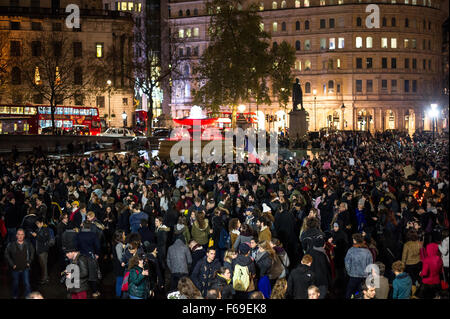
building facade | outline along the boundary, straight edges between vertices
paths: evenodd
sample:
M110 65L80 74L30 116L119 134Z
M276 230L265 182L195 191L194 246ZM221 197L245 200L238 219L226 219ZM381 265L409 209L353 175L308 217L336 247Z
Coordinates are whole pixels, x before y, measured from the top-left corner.
M99 83L104 89L98 91L94 94L84 94L82 99L75 98L63 101L63 105L74 105L97 106L101 117L108 126L123 126L122 114L126 112L127 118L131 119L133 114L133 89L121 66L128 57L131 51L133 42L132 30L133 24L130 14L105 10L101 0L0 0L0 32L7 32L9 42L8 46L16 45L23 56L31 52L26 44L43 33L62 32L73 44L74 57L81 57L85 59L103 59L114 71L108 79L104 78L104 83ZM80 9L80 28L68 28L65 21L69 13L64 12L68 4L76 4ZM1 100L2 104L17 103L45 104L45 101L37 101L20 99L16 101L4 94ZM112 50L121 52L117 59L107 60ZM11 85L13 91L19 92L23 89L19 82ZM9 68L21 68L10 64Z
M439 103L442 90L442 25L448 13L442 12L440 0L315 0L262 0L255 2L259 7L264 30L271 33L273 45L286 41L296 49L295 78L299 78L303 92L303 104L309 115L309 130L315 131L326 126L338 129L380 131L388 129L408 130L411 134L417 129L432 129L428 112L431 103ZM205 7L205 1L192 1L174 0L169 3L171 28L185 41L186 72L191 71L192 66L208 44L208 27L209 19ZM270 105L262 105L256 110L255 102L245 105L252 112L258 111L259 127L281 130L288 121L284 110L280 109L276 100ZM196 84L187 81L174 83L171 105L172 117L179 118L187 115L192 104L191 87ZM365 9L373 3L379 11L378 17L371 19L373 11ZM276 121L268 123L266 115L271 115ZM446 125L441 119L438 126Z

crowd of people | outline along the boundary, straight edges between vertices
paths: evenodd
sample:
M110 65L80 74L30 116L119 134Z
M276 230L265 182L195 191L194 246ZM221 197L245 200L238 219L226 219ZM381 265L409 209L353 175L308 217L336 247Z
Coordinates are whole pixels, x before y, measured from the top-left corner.
M260 175L258 164L175 163L157 158L146 160L134 154L120 155L100 153L86 157L46 158L45 154L27 156L24 160L0 158L0 203L3 262L8 263L12 298L19 298L19 283L24 284L25 296L49 283L48 269L55 269L71 299L97 298L102 295L102 282L108 271L115 273L115 298L144 299L371 299L448 298L448 189L448 138L387 132L373 135L354 132L337 132L320 138L320 150L314 157L279 160L277 172L272 175ZM30 287L30 271L39 271L40 281L38 287ZM238 174L238 182L230 182L228 174Z

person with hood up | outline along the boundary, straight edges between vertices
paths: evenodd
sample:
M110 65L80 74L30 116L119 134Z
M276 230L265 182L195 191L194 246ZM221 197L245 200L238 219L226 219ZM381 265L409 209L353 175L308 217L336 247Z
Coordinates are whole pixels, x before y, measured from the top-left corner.
M205 213L206 212L202 211L200 212L196 212L195 215L195 221L193 224L191 231L192 239L193 239L199 244L207 248L209 237L209 236L211 232L208 219L205 218Z
M314 274L311 269L311 266L313 259L310 255L307 254L303 256L300 265L295 268L291 273L288 279L287 295L294 299L308 299L308 288L314 284L315 280Z
M436 293L440 290L440 275L442 271L443 266L443 262L439 252L439 246L435 243L431 243L426 246L425 251L425 255L422 259L423 266L420 275L422 279L423 288L421 288L421 294L418 296L425 299L430 299L434 298Z
M187 225L187 220L185 216L179 216L177 223L174 228L174 238L176 241L177 236L182 235L184 239L184 243L189 243L191 239L191 235L189 231L189 229Z

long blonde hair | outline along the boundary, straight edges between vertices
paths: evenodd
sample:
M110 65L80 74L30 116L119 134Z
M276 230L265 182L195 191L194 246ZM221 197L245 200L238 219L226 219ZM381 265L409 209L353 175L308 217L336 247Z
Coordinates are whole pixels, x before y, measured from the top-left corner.
M286 292L287 288L287 282L285 278L280 278L282 279L278 279L275 284L271 294L270 299L285 299Z

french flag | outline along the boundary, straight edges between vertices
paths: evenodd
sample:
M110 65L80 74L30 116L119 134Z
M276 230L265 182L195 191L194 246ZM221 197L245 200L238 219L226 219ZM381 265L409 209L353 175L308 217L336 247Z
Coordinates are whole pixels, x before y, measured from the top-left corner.
M252 141L248 140L248 162L250 163L254 163L261 164L261 162L259 159L258 155L254 146L251 142Z
M433 170L433 171L432 175L434 179L440 178L439 177L439 171L437 170Z
M301 165L302 167L306 167L309 163L308 161L304 159L303 161L302 159Z

